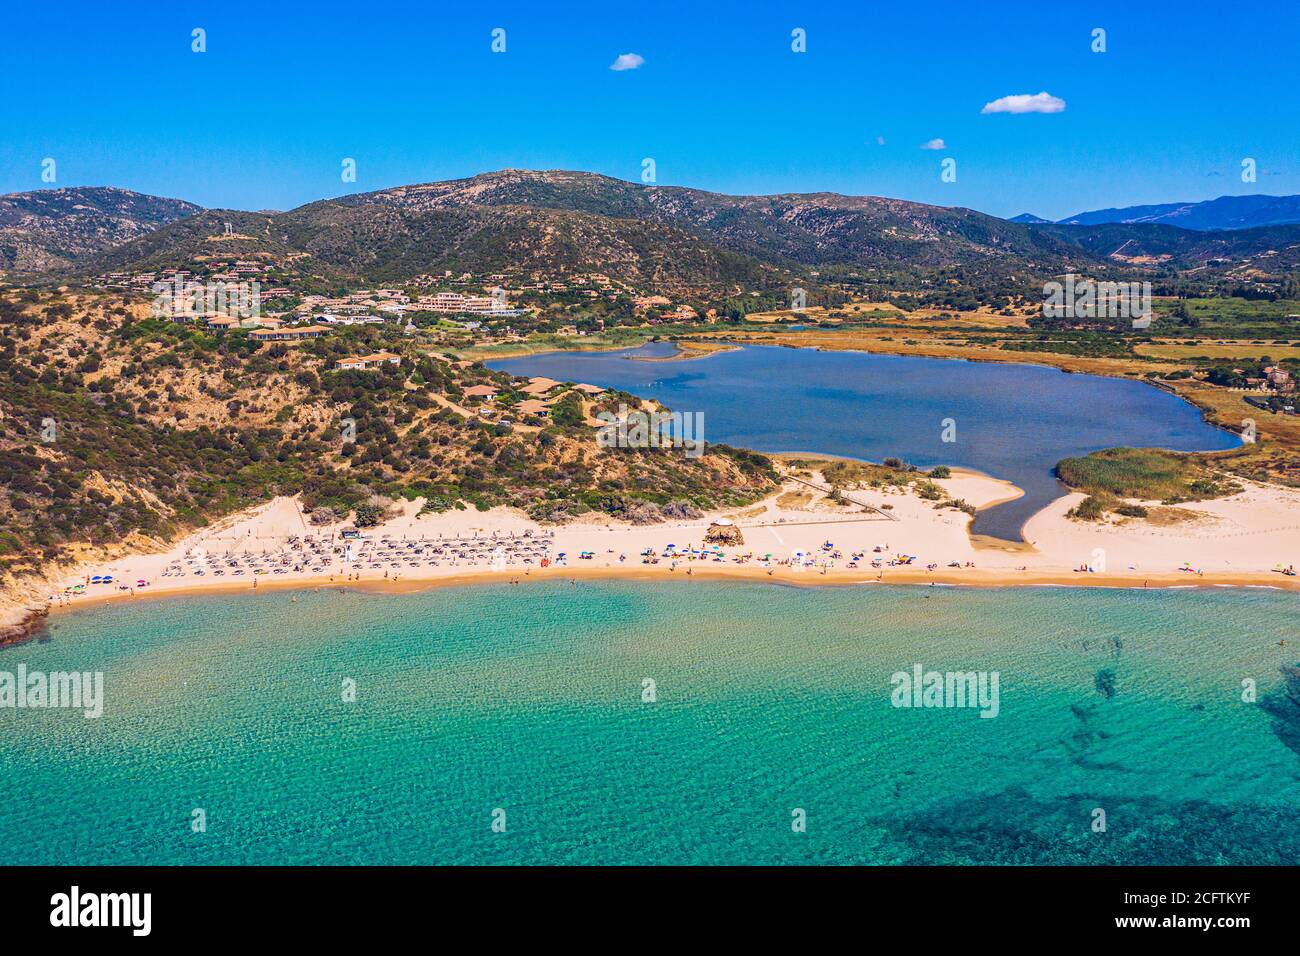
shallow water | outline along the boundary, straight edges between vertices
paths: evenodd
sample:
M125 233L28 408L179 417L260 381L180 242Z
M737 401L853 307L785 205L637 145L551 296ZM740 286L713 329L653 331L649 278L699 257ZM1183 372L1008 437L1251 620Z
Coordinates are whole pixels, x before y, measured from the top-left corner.
M556 352L488 363L516 375L539 375L612 387L658 400L676 412L703 412L705 439L766 452L819 452L875 461L894 456L925 468L941 464L965 466L1011 481L1026 491L1021 499L980 512L971 531L1017 541L1026 520L1065 490L1052 473L1060 459L1120 445L1189 451L1226 449L1240 444L1237 436L1206 423L1197 408L1170 394L1140 381L1070 374L1046 366L974 362L776 347L748 347L684 361L637 361L632 358L672 355L672 343L657 343L639 349L614 352Z
M605 582L462 588L385 595L324 590L140 601L58 616L49 641L0 651L0 669L104 671L105 716L90 720L73 711L0 710L0 861L4 863L782 863L1300 863L1300 709L1283 698L1278 667L1294 658L1275 641L1294 631L1295 597L1267 590L967 589L869 586L803 589L769 584ZM984 720L972 709L904 709L891 706L891 675L919 664L931 669L998 672L999 716ZM1244 678L1258 681L1259 703L1241 701ZM644 678L656 681L656 702L642 702ZM356 702L342 701L343 679L356 681ZM790 828L795 809L806 811L806 833ZM206 811L206 833L191 828L195 808ZM1095 808L1106 813L1105 833L1091 830ZM505 811L505 833L490 827L497 808Z

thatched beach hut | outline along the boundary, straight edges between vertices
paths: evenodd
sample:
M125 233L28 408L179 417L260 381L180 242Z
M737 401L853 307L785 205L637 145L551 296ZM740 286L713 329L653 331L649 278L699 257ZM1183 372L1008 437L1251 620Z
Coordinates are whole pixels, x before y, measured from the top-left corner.
M710 543L729 546L740 546L744 544L743 536L740 530L731 519L719 518L711 523L704 537L705 543Z

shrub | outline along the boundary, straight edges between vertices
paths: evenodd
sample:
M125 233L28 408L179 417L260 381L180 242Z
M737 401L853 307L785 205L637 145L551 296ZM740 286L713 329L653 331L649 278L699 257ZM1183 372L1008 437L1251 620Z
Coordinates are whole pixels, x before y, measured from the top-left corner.
M1096 496L1088 496L1067 513L1067 517L1085 521L1098 521L1104 516L1105 510L1102 502Z

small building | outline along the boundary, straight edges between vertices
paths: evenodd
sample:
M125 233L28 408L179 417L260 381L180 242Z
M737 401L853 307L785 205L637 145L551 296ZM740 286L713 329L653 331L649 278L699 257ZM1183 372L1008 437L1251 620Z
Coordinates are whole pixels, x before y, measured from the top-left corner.
M526 415L545 416L549 414L549 405L544 401L537 399L530 399L519 402L514 408L520 415Z
M294 341L319 338L329 330L325 326L309 325L308 326L259 329L254 330L249 333L249 339L256 341Z
M368 355L339 359L335 367L341 370L365 370L379 367L385 364L399 365L401 360L400 356L389 352L379 352Z
M535 377L531 379L529 384L520 389L521 392L535 397L543 395L560 385L561 383L555 380L545 377Z
M384 324L384 319L378 316L362 315L344 315L327 314L313 317L314 322L331 325Z
M497 389L489 385L477 385L464 389L464 396L467 398L480 398L488 402L494 401L497 395Z
M239 319L222 316L211 316L206 319L206 324L209 329L222 330L222 331L239 327L240 323Z
M573 387L578 391L592 397L598 396L604 393L605 389L601 387L588 384L578 384Z
M740 528L736 526L732 520L727 518L718 518L710 523L704 537L705 543L733 546L740 546L745 543Z

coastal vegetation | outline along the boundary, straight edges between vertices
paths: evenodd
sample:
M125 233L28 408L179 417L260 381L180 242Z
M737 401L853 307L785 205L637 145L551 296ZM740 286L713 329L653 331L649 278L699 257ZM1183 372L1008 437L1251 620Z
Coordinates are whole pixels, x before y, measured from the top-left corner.
M715 444L697 458L664 448L599 448L589 417L596 403L578 392L558 387L548 416L485 417L465 390L486 385L500 393L504 410L524 399L520 381L475 363L450 360L391 327L346 326L321 339L292 344L256 341L243 329L223 332L151 318L141 306L112 297L44 294L0 298L0 526L0 571L23 571L68 558L85 545L108 548L159 541L280 495L300 495L308 511L372 523L386 502L424 498L426 511L514 505L542 521L564 521L592 511L643 523L754 500L774 487L775 473L767 457ZM400 362L365 371L336 369L338 358L381 351L399 355Z
M1057 476L1074 490L1086 492L1088 496L1072 509L1069 516L1084 520L1098 520L1110 511L1128 517L1147 517L1148 510L1133 501L1155 501L1168 505L1216 498L1239 492L1242 486L1208 467L1203 456L1150 449L1120 447L1095 452L1086 456L1065 458L1057 466Z
M927 481L925 473L896 458L889 458L880 464L846 460L835 460L820 464L820 470L825 480L837 490L896 487L901 488L916 485L935 487Z

